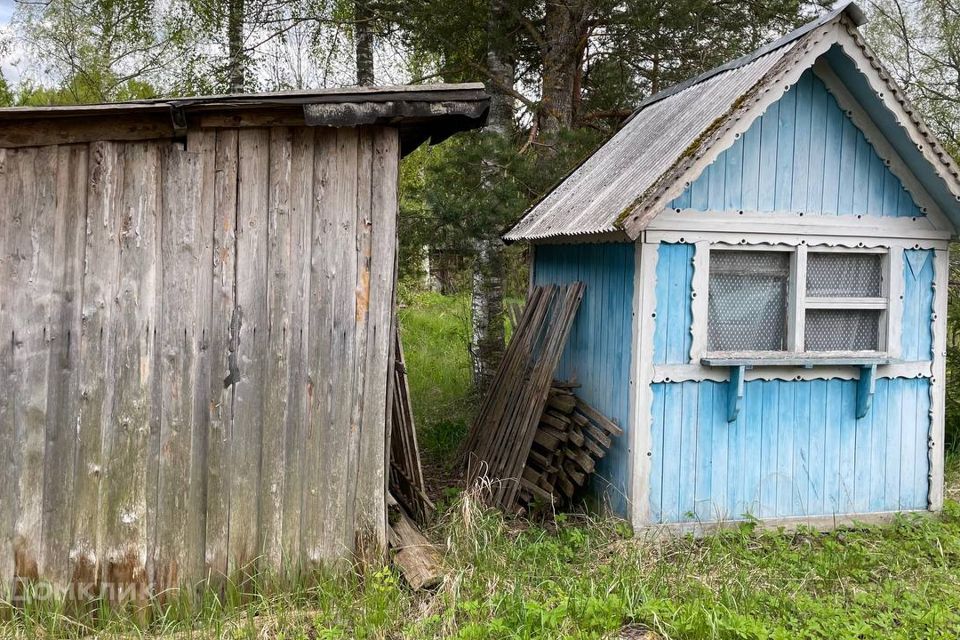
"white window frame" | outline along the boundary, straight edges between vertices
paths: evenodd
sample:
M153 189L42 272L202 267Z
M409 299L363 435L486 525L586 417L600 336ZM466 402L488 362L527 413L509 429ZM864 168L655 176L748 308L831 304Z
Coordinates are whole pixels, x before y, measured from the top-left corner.
M819 245L810 247L806 244L792 245L781 244L753 245L710 243L700 265L706 272L706 298L709 294L709 254L718 251L774 251L790 253L786 317L786 351L742 351L737 353L748 355L752 353L769 357L779 354L821 356L827 353L822 351L807 351L805 347L805 322L807 309L880 310L877 350L859 351L851 349L834 352L846 355L868 354L894 356L899 342L899 333L892 307L892 301L902 287L901 274L896 271L897 265L902 263L902 258L897 260L892 249L887 247L868 248ZM874 298L834 297L809 297L806 293L807 261L810 253L852 253L881 255L881 296ZM702 354L690 353L695 363L701 355L711 355L707 348L710 317L708 311L704 316L705 323L697 329L703 333L701 339L693 342L703 344Z

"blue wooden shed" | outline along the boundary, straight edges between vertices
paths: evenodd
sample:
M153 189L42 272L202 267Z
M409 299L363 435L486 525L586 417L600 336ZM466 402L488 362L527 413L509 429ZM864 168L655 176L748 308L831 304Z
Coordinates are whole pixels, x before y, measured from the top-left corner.
M647 99L615 135L527 213L504 239L532 243L532 284L585 281L587 290L557 376L578 380L583 398L618 421L627 431L599 471L600 486L610 505L638 526L665 525L689 530L749 518L778 523L828 527L840 522L881 520L898 511L940 510L943 500L945 334L949 243L960 221L959 171L858 32L864 15L849 3L764 48Z

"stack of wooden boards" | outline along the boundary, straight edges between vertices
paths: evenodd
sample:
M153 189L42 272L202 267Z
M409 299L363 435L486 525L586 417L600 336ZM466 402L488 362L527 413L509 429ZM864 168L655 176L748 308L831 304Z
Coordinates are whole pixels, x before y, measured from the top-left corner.
M433 511L433 505L426 494L409 392L409 385L402 345L399 337L399 333L395 331L392 412L389 477L389 486L391 494L409 513L417 522L425 522L429 513Z
M497 370L461 450L461 461L467 465L466 479L469 487L480 477L491 479L490 496L493 504L509 511L517 510L522 477L549 395L554 375L583 295L585 285L579 281L565 285L547 285L533 288L500 365Z
M434 506L426 494L410 398L407 374L401 341L397 332L394 343L395 359L393 372L389 482L388 506L389 510L389 544L393 552L393 560L413 590L434 587L442 581L442 554L421 532L416 523L425 523Z
M601 414L574 394L575 383L553 382L520 481L519 501L528 504L538 499L554 503L572 499L579 487L583 487L595 469L598 461L605 456L615 438L623 434L619 426Z

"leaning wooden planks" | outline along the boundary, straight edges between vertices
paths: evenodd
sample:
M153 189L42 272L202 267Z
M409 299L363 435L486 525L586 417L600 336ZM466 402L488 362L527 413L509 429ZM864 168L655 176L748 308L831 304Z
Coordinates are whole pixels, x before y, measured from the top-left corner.
M522 476L551 387L551 381L564 348L585 288L583 283L575 282L567 285L547 285L533 289L523 314L514 330L514 334L462 449L462 458L467 464L467 482L471 484L482 476L492 480L492 503L508 510L514 510L523 481Z
M596 467L597 462L604 457L612 445L613 439L624 433L617 425L575 395L573 389L576 385L556 381L550 390L521 479L520 502L527 505L538 499L560 504L571 499L579 488L585 486Z
M409 393L409 386L404 357L399 334L395 331L395 353L392 407L391 449L389 481L390 492L406 508L416 521L423 523L434 507L426 494Z

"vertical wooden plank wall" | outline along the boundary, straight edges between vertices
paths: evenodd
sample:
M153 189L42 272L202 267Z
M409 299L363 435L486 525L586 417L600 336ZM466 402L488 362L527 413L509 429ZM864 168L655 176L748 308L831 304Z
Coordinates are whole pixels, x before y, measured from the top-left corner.
M14 450L17 477L15 482L4 487L4 492L13 494L16 514L13 530L13 551L16 577L31 579L37 575L42 557L42 494L44 467L44 453L48 407L46 390L49 372L48 329L54 310L55 300L49 284L54 278L55 262L52 250L55 232L57 148L27 149L8 154L6 172L7 187L5 196L12 210L10 225L5 230L16 260L4 284L13 296L13 312L36 320L28 324L14 326L9 338L13 346L12 369L4 392L13 396Z
M129 470L147 468L150 456L152 410L155 405L151 390L157 384L158 358L155 339L161 303L161 165L160 150L156 145L140 143L126 145L118 150L123 169L116 201L119 207L116 240L119 248L115 308L120 310L113 325L112 368L115 374L112 421L101 426L102 484L98 518L103 527L101 548L111 550L101 559L103 580L109 584L145 585L150 532L147 524L148 474Z
M72 517L62 515L60 505L69 504L73 499L75 473L76 431L70 428L76 424L79 407L79 371L77 366L81 331L81 299L86 229L86 202L88 150L85 145L58 147L56 232L53 248L57 269L52 285L55 295L56 312L52 320L50 349L51 382L48 386L47 443L44 458L44 503L47 507L42 525L43 545L43 574L55 583L64 584L69 580L71 570L69 556L72 545Z
M8 489L0 492L0 597L9 596L14 588L13 577L15 569L13 546L13 528L16 515L15 494L10 488L17 482L15 446L16 440L16 423L14 417L14 394L4 392L0 397L0 485ZM12 389L14 342L13 299L0 295L0 339L2 343L0 350L0 382L6 389ZM14 279L13 273L14 267L13 254L13 232L2 236L0 271L0 291L9 291ZM6 150L0 149L0 193L6 195L9 181L8 155Z
M808 70L782 98L773 104L679 196L670 203L669 208L703 211L798 212L815 215L858 215L919 217L925 215L868 140L813 71Z
M235 336L238 325L238 311L235 304L238 134L237 130L219 130L214 133L213 154L213 201L212 206L213 228L211 315L209 347L211 362L209 388L209 426L206 445L206 484L205 561L206 573L213 582L219 582L228 576L228 553L227 544L229 535L231 447L233 428L233 384L237 374Z
M649 492L652 523L710 522L741 519L746 516L769 519L875 513L927 509L930 463L926 446L931 426L931 378L879 378L871 410L862 419L854 417L858 381L837 378L818 380L750 380L745 385L743 408L734 422L727 422L727 382L699 380L653 382ZM654 364L682 364L690 361L693 244L659 243L656 276L656 308L652 349ZM903 250L903 303L901 322L901 358L914 362L933 361L934 250Z
M282 559L283 564L295 564L301 557L301 533L306 505L314 502L304 493L306 470L305 444L310 423L307 409L311 382L308 376L308 349L311 324L310 305L314 183L314 129L300 130L292 137L290 209L288 214L290 222L289 266L290 270L288 296L290 307L289 332L291 336L289 363L287 370L290 392L287 405L286 458L286 471L284 475L283 512L281 527Z
M70 551L72 580L77 589L93 589L98 584L102 549L99 523L101 480L103 476L103 432L113 424L113 382L116 378L111 355L118 307L114 302L119 266L119 229L120 210L117 200L122 183L122 145L110 143L90 144L88 166L86 238L81 296L82 317L79 341L79 411L76 427L75 481L72 501L63 506L64 517L73 517L73 544Z
M230 497L228 548L228 573L232 575L250 575L255 569L261 527L259 505L262 441L264 425L263 403L266 396L262 376L266 369L268 294L268 233L269 129L244 129L239 131L236 234L235 324L235 357L237 377L233 382L233 423L229 487Z
M203 321L201 312L209 300L200 298L197 275L201 269L210 269L210 264L201 264L202 230L210 228L198 214L200 182L198 154L187 153L174 146L161 149L161 245L162 289L159 321L160 351L159 379L161 398L155 532L152 563L152 581L158 592L175 587L199 573L200 568L196 521L202 511L191 498L196 496L193 447L194 433L200 426L195 420L194 403L199 384Z
M355 545L364 547L366 553L382 553L387 544L386 496L383 489L388 480L389 450L386 434L380 431L390 418L392 399L392 375L385 382L380 375L384 362L394 362L394 321L396 262L395 247L397 232L395 215L374 222L380 211L396 209L399 175L395 166L399 153L399 138L380 129L372 138L372 181L359 183L370 187L369 207L360 209L367 215L359 223L369 228L369 249L360 250L366 257L359 275L357 322L366 322L365 374L362 395L359 444L354 521Z
M5 227L0 253L0 377L0 499L0 599L12 596L24 580L45 580L75 593L128 601L187 584L246 576L254 571L289 572L354 556L379 557L386 548L386 432L393 321L399 143L396 129L191 129L185 146L169 142L97 143L0 151L0 223Z
M601 243L573 245L538 245L535 258L533 278L536 285L583 281L586 289L555 377L580 382L576 393L629 432L632 428L629 419L630 374L635 262L635 245L623 243ZM600 463L594 481L598 492L616 513L626 516L628 505L630 463L629 434L614 441L609 453Z
M264 398L260 488L263 524L259 546L265 550L264 559L268 567L278 573L282 568L282 518L287 449L286 444L289 429L288 414L291 399L289 370L296 367L298 361L292 349L293 339L291 331L295 314L293 307L295 296L291 296L291 280L297 281L296 272L292 270L291 260L294 256L290 251L294 222L290 216L292 153L292 135L288 128L275 128L270 131L268 210L268 254L272 263L269 281L272 285L267 292L267 306L269 313L267 324L267 355L266 368L268 379L284 380L288 393L269 394Z
M880 378L871 410L863 419L855 418L856 380L750 381L745 384L744 409L733 424L726 421L727 382L654 383L651 489L651 507L653 523L706 522L738 520L748 516L764 519L858 514L927 509L928 463L925 445L930 424L929 378Z

